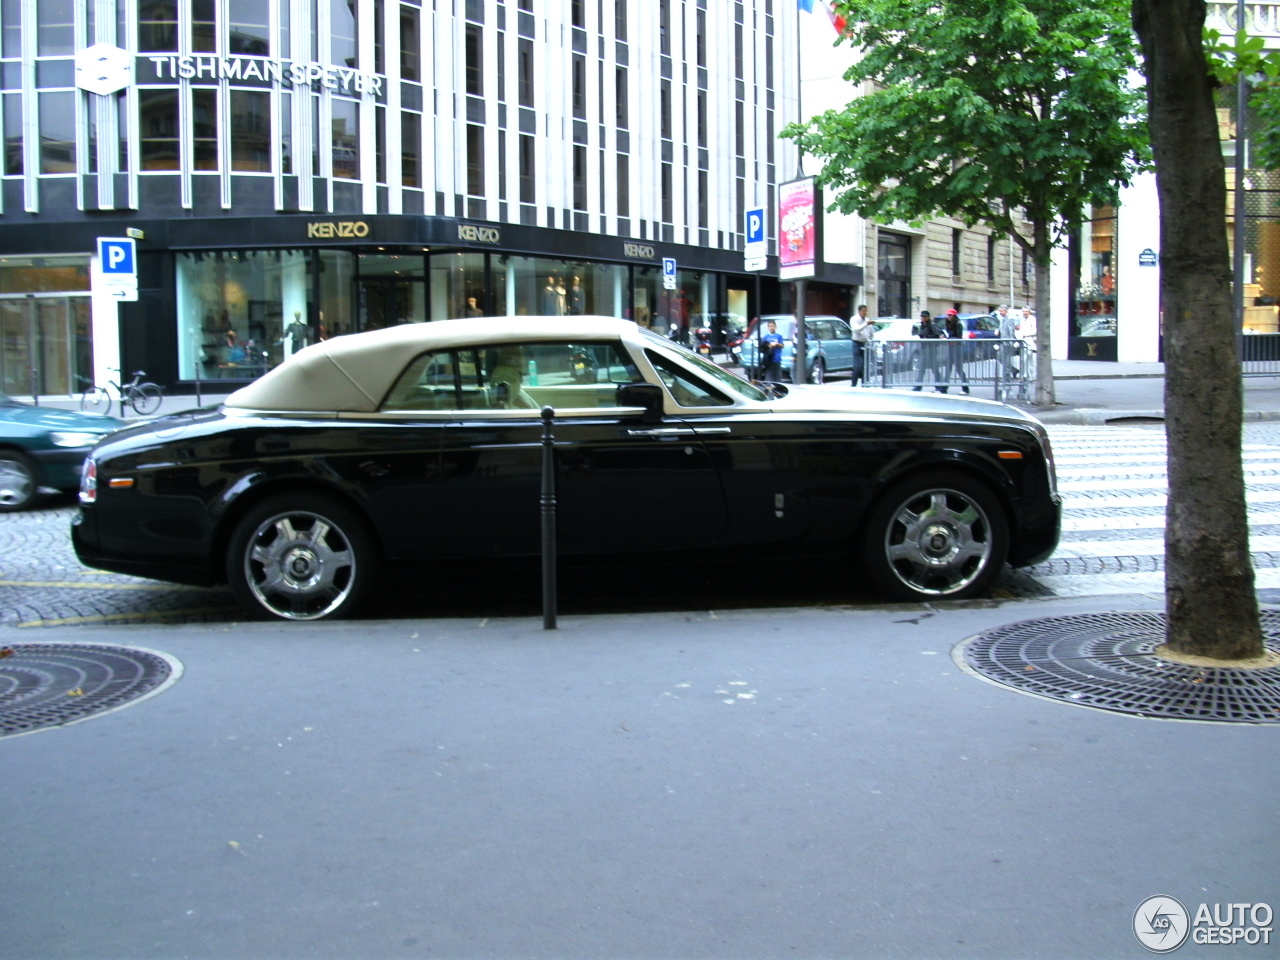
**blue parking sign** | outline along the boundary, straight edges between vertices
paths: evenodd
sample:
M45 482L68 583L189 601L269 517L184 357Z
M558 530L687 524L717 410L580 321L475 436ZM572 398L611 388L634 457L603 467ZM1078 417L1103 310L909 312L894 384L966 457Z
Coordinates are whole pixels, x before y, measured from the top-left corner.
M766 239L765 228L764 207L746 210L746 241L747 245L756 244L764 244Z
M98 252L103 276L119 278L136 276L135 240L129 238L98 238Z

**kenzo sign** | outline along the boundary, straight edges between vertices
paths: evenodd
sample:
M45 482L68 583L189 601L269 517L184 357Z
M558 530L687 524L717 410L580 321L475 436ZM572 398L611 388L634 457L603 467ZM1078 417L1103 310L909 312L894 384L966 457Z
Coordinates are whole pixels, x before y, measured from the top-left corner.
M458 238L463 241L470 242L490 243L495 244L500 243L500 229L491 227L480 227L472 225L458 225Z
M369 227L367 223L362 221L344 221L342 222L311 222L307 224L307 237L323 239L342 238L363 238L369 235Z
M623 248L624 256L651 260L656 258L656 249L652 246L633 243L624 243Z

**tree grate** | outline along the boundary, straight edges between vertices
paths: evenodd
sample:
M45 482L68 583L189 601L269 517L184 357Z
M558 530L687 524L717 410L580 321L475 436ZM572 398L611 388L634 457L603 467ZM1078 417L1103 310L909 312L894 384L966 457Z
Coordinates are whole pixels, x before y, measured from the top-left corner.
M114 710L164 690L181 676L181 664L168 656L151 651L106 645L41 643L0 646L0 738L73 723Z
M1062 616L1014 623L972 637L957 648L955 656L959 665L995 683L1028 694L1087 707L1152 718L1247 723L1280 723L1280 666L1251 669L1189 665L1160 658L1153 651L1165 641L1165 616L1161 613L1123 612ZM1280 654L1280 610L1261 611L1264 641L1271 652Z

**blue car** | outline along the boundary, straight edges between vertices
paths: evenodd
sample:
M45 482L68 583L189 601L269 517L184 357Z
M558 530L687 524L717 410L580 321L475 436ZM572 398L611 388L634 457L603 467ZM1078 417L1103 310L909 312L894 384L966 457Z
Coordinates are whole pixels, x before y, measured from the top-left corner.
M82 464L91 449L99 440L124 426L124 422L114 418L26 404L0 393L0 512L13 512L31 507L47 493L76 490L80 485Z
M829 373L851 374L854 366L854 344L851 327L845 320L829 315L815 315L805 317L807 382L822 384ZM778 333L784 338L781 366L783 379L791 380L794 366L795 318L791 315L764 315L759 320L759 331L754 320L744 335L740 357L741 365L748 370L758 370L757 351L758 337L767 331L768 321L775 321Z

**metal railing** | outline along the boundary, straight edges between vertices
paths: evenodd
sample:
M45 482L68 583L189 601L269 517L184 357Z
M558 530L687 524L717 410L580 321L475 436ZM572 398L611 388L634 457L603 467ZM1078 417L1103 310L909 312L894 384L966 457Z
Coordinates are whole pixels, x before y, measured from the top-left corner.
M865 379L868 386L988 395L998 400L1028 400L1034 387L1036 354L1029 344L1020 339L913 340L874 340L871 345Z

